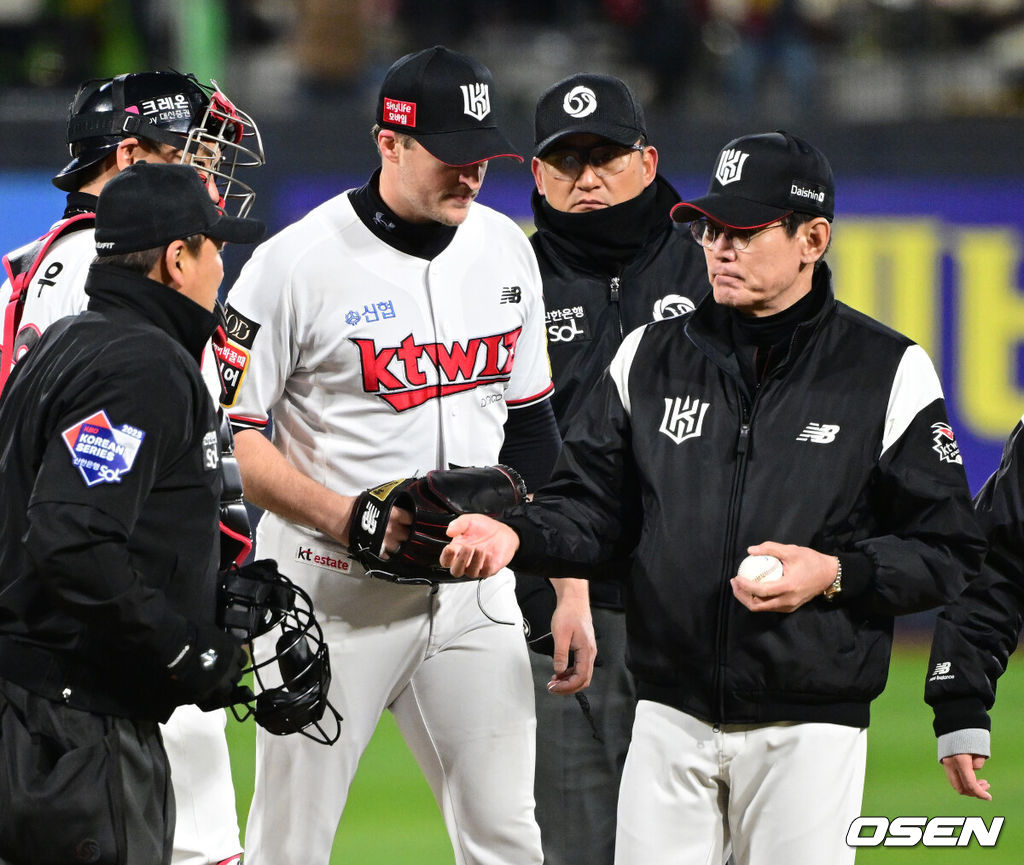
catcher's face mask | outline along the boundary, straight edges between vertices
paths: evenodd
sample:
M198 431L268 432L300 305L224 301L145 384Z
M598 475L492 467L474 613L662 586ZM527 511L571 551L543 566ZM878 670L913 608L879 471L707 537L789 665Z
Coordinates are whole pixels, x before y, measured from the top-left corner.
M326 745L333 744L340 737L342 717L328 699L331 676L328 650L321 628L314 615L309 595L278 572L273 560L262 560L240 568L233 568L223 573L221 589L221 625L230 632L250 641L252 664L246 672L252 672L259 688L255 702L246 704L243 715L237 706L230 707L237 720L243 721L252 716L261 727L276 735L298 733ZM270 656L259 658L254 638L271 634L275 629L279 631ZM282 684L271 687L264 682L264 675L276 663ZM333 717L333 732L329 732L321 723L326 713ZM261 649L270 645L269 639L258 641Z

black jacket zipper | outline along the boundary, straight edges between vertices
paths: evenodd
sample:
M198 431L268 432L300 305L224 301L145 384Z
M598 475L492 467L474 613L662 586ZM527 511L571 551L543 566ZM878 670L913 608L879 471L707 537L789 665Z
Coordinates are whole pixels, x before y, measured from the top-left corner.
M717 714L714 720L716 725L725 721L725 694L724 681L727 662L726 655L728 623L728 606L733 598L730 581L732 577L732 558L735 547L740 504L744 486L753 417L757 402L757 393L752 403L747 398L744 387L741 382L737 387L740 405L740 422L736 442L736 463L730 495L725 538L725 546L722 560L724 564L721 577L716 635L716 662L713 686L713 696Z

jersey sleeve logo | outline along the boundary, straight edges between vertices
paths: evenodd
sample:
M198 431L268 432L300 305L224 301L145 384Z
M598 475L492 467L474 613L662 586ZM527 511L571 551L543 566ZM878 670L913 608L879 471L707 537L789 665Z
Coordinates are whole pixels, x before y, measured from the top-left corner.
M938 455L941 461L957 464L962 464L962 459L954 432L949 424L942 422L938 422L931 425L933 449Z
M233 407L237 400L239 389L243 380L250 361L250 355L248 351L230 344L220 345L213 343L213 350L218 360L218 373L221 381L222 389L221 403L226 407Z
M233 342L244 348L251 349L261 325L257 322L244 316L230 305L225 308L225 329L227 337Z
M250 361L250 353L261 324L241 314L229 304L225 309L225 332L229 343L218 343L215 339L213 349L218 361L218 372L222 387L221 404L227 407L235 406L240 388Z
M112 424L104 409L64 430L63 437L72 457L72 463L80 472L87 486L103 483L119 483L124 475L131 470L145 436L144 431L126 424L116 427Z

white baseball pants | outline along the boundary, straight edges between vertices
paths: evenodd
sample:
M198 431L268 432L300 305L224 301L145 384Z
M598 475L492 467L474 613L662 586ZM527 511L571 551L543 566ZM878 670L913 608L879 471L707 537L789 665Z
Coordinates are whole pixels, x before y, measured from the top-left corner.
M160 729L170 766L176 813L172 865L209 865L230 860L241 855L236 803L225 731L226 710L204 712L194 705L179 706Z
M331 651L331 700L343 716L341 739L329 748L298 735L277 737L258 729L255 790L246 833L246 865L326 865L356 767L385 708L392 711L405 740L421 768L443 814L458 865L541 865L540 833L534 818L535 713L532 679L512 574L506 571L484 581L442 585L436 591L328 570L295 558L292 530L268 530L261 528L259 556L276 558L281 571L309 590ZM381 814L381 831L400 824L402 814Z
M620 788L615 865L721 865L731 848L735 865L782 863L786 865L853 865L855 851L844 843L850 823L860 814L866 758L866 730L833 724L795 723L714 726L662 704L640 700Z

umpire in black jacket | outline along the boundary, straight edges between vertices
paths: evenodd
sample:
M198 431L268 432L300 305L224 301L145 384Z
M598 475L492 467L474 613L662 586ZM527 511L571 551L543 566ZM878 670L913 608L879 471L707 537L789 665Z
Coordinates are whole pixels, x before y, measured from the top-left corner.
M195 702L208 709L252 694L237 684L246 656L239 643L215 626L216 577L220 550L218 519L221 489L215 408L200 374L199 355L218 324L215 298L224 272L219 253L224 241L253 243L264 233L262 223L224 216L191 166L138 164L111 180L98 201L96 228L97 256L87 280L88 311L55 323L14 373L0 399L0 725L0 861L14 865L61 863L169 863L175 814L167 764L157 726L178 705Z
M543 281L549 354L555 388L551 401L562 436L628 333L645 323L690 312L710 288L703 255L686 230L668 216L681 197L658 172L658 151L649 143L643 109L627 85L617 77L580 72L550 86L536 106L533 211L537 230L531 237ZM563 609L551 622L554 592L547 580L519 572L516 582L530 628L538 723L535 795L547 865L611 865L614 853L617 793L630 735L637 692L625 664L625 620L618 582L609 580L589 582L589 599L600 659L582 704L551 697L561 692L559 672L572 638ZM620 576L628 570L628 561L604 566L609 575ZM545 652L555 652L555 677ZM588 584L576 587L586 605ZM555 581L562 593L574 581Z

